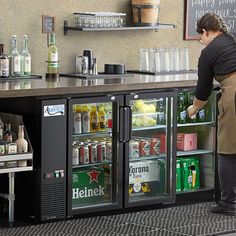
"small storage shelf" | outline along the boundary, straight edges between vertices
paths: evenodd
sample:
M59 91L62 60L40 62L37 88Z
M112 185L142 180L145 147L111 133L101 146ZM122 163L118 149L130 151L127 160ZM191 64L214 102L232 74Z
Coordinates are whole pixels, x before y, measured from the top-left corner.
M147 161L145 160L157 160L155 159L161 160L167 156L164 154L159 154L161 155L153 156L142 157L136 158L130 158L129 161L130 162Z
M77 134L73 134L73 139L75 142L78 138L83 137L96 137L107 136L112 137L112 131L111 129L107 129L107 130L103 132L104 131L96 132L85 133Z
M209 125L215 126L215 122L211 121L207 121L209 122L201 122L191 123L177 124L177 127L185 127L194 126Z
M168 127L165 125L157 125L155 126L140 127L134 127L133 126L132 131L137 131L150 130L161 129L165 129Z
M181 191L175 193L177 194L186 194L198 192L201 192L214 190L214 188L212 187L202 187L198 189L194 189L186 191Z
M105 162L100 162L89 164L83 164L72 166L73 169L82 168L86 167L97 166L102 165L111 164L111 161L103 161Z
M177 157L184 156L197 155L206 154L213 153L213 151L209 150L201 149L197 149L199 150L187 151L177 151Z
M0 82L16 81L24 80L28 80L29 78L29 80L34 79L42 79L42 76L38 75L30 75L28 76L12 76L0 78Z
M105 31L117 31L142 30L154 30L156 31L160 29L168 29L175 28L177 27L173 24L165 24L159 23L158 25L154 26L128 26L124 27L108 28L88 28L78 27L68 26L68 22L66 19L64 22L64 35L67 35L68 31L81 31L88 32Z

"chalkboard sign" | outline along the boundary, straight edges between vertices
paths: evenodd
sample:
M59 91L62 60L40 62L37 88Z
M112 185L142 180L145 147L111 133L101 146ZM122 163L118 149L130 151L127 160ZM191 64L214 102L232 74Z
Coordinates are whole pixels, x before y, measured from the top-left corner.
M196 31L196 23L198 19L202 17L205 13L209 12L213 12L218 15L219 15L224 19L232 34L236 34L236 0L185 0L185 29L184 38L188 40L189 39L198 39L199 37L197 32Z
M42 15L42 33L48 33L46 34L50 33L55 32L55 17L50 16Z

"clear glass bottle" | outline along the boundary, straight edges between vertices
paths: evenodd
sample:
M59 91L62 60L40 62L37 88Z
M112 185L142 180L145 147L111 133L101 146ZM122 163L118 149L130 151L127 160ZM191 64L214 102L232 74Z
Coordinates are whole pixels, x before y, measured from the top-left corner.
M0 44L0 77L9 77L9 59L7 55L5 54L4 53L4 45L2 44Z
M58 72L58 50L55 44L55 33L49 33L48 36L48 73L55 74L59 73Z
M3 140L7 143L11 143L13 141L13 137L14 135L11 129L11 123L6 123L5 125L5 129L3 133Z
M24 153L28 152L28 142L24 137L24 125L19 125L18 130L18 139L16 141L17 149L17 153Z
M10 57L9 55L10 61L10 75L13 76L20 76L21 72L20 60L20 56L18 52L17 45L17 39L16 35L14 35L12 36L12 40L11 44L12 42Z
M0 155L4 155L6 150L5 149L5 142L3 140L3 127L0 123Z
M23 76L27 76L31 74L31 54L29 53L28 46L28 39L27 35L24 35L23 38L23 47L21 55L21 75Z

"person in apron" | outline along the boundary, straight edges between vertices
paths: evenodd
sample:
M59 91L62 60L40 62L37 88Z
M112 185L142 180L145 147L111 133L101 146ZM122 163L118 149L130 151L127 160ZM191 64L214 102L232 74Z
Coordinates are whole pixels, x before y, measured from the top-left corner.
M236 215L236 40L229 32L225 23L221 17L213 13L205 13L197 22L197 31L199 34L199 42L205 45L205 47L201 52L198 63L198 79L193 104L188 107L187 111L190 118L195 116L198 111L205 105L213 89L213 79L219 82L221 89L221 97L218 103L219 114L218 118L217 149L218 163L218 171L221 194L221 198L217 205L210 208L211 212L232 215Z

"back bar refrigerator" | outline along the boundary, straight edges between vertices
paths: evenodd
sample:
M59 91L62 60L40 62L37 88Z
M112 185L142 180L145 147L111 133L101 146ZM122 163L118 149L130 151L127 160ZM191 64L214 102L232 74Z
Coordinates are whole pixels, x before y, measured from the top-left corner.
M67 190L67 215L71 216L80 214L113 210L122 208L123 181L123 143L119 141L120 129L124 129L120 125L122 119L120 109L123 105L124 96L100 96L102 97L82 98L73 98L69 99L68 108L69 113L68 120L68 158L67 163L68 167Z
M158 93L132 94L126 97L126 101L127 111L124 112L127 120L129 119L128 126L125 130L126 134L125 135L125 182L124 186L125 192L125 207L132 207L162 203L171 203L175 201L175 188L176 184L175 165L175 158L176 152L175 148L176 130L176 92L156 92Z

